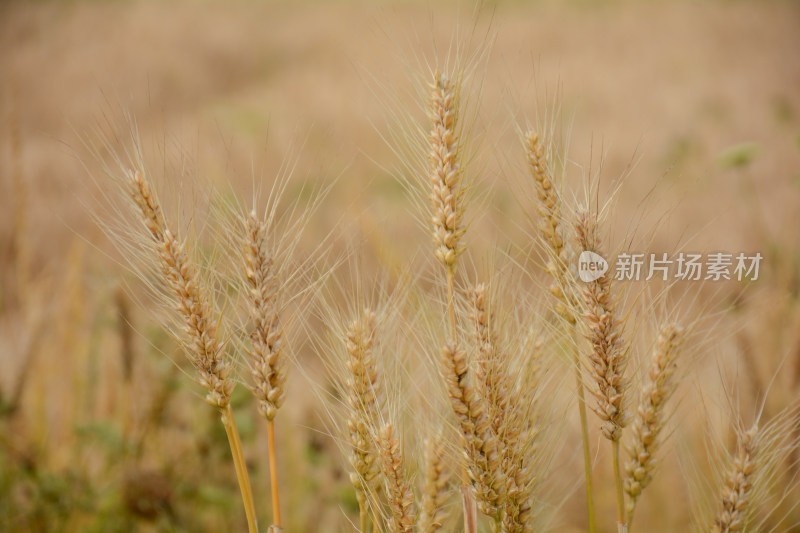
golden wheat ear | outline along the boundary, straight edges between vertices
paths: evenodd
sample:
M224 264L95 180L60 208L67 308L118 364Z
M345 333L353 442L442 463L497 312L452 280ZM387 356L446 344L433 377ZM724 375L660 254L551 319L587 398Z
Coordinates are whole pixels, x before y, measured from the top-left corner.
M380 471L380 463L374 435L378 419L381 415L383 400L380 379L374 354L376 340L376 317L374 312L366 309L347 326L344 341L348 358L347 362L348 376L346 384L347 388L347 425L350 443L350 462L353 469L350 478L355 490L359 507L360 531L367 531L370 505L369 498L374 491L376 477Z
M450 482L450 474L446 460L446 449L443 436L439 434L432 438L426 439L424 443L423 462L423 482L419 521L419 529L424 533L434 533L441 530L447 518L447 512L446 505L449 498Z
M285 385L287 374L287 367L283 350L283 336L280 313L282 280L278 278L278 268L275 262L274 251L269 249L267 235L267 222L257 216L254 210L243 221L244 274L247 300L249 308L249 321L252 325L249 334L251 343L247 351L251 390L259 403L259 412L267 421L268 441L268 454L272 505L273 529L280 531L281 525L280 502L277 468L277 453L275 439L275 417L285 398Z
M465 353L457 345L447 344L441 350L441 367L452 409L457 419L462 439L465 457L466 469L473 486L480 511L488 516L498 517L504 486L500 471L500 458L497 439L492 432L485 404L474 388Z
M582 283L581 291L583 300L581 308L584 327L590 346L588 354L590 370L596 385L593 393L596 400L595 412L602 422L601 431L612 444L612 458L617 498L618 530L623 533L627 528L626 505L620 466L620 441L623 429L628 423L626 408L627 381L625 374L627 363L627 352L622 339L623 321L617 309L610 273L606 273L594 281ZM597 215L584 211L578 211L574 225L577 249L602 254Z
M588 527L590 533L596 532L592 462L589 438L583 368L575 342L577 335L579 306L573 286L574 282L569 267L575 252L575 245L569 226L565 223L561 196L547 156L546 143L535 130L530 130L523 136L523 144L530 174L533 180L536 197L536 209L539 215L538 234L545 247L547 259L546 268L552 279L549 290L556 299L555 310L564 320L569 338L573 345L571 349L571 361L574 369L582 442Z
M389 528L392 533L412 533L417 519L414 508L414 495L411 487L406 478L403 454L400 441L391 423L386 423L380 431L378 439L378 445L382 459L382 468L386 483L386 490L392 517L389 522Z
M677 325L672 323L661 326L653 354L650 369L642 388L641 399L637 414L631 429L633 439L628 449L629 459L625 466L625 491L628 495L627 508L627 519L630 524L638 500L642 492L652 480L657 463L656 456L662 443L661 434L667 419L666 406L677 385L674 377L677 367L677 360L685 335L685 329Z

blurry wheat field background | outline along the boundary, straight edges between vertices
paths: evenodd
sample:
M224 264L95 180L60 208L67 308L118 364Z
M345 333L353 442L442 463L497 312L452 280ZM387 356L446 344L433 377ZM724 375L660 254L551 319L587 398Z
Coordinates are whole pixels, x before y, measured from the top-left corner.
M198 399L198 391L163 353L180 362L179 348L159 326L109 240L94 221L96 165L84 144L106 123L124 140L134 117L144 145L165 160L155 164L170 205L188 206L188 197L211 186L247 198L256 183L272 180L286 163L296 164L287 194L301 196L310 188L332 185L303 235L305 250L337 228L330 242L334 253L356 250L361 281L388 279L401 266L425 270L430 237L415 224L405 192L389 171L396 157L379 134L391 127L388 92L414 92L415 69L446 53L449 45L478 27L474 40L492 43L476 77L483 86L475 126L485 161L474 185L481 206L470 212L469 245L478 270L489 268L479 257L525 238L526 216L514 185L526 172L518 135L558 98L572 159L585 168L602 169L601 183L608 190L624 174L611 220L613 236L641 229L641 251L758 251L764 255L761 279L745 287L733 282L684 287L688 314L714 313L682 392L677 416L688 420L686 432L702 433L699 403L724 420L725 394L751 420L767 391L766 412L777 412L800 392L800 4L789 1L637 1L491 2L477 10L467 2L75 1L0 3L0 203L0 531L245 531L236 481L217 415ZM351 531L357 511L346 462L326 428L325 411L305 380L327 380L312 342L300 347L290 374L278 435L285 531ZM639 531L687 531L692 509L681 453L703 453L703 440L678 436L637 516ZM567 450L558 460L553 531L584 531L578 422L570 420L561 437ZM233 397L262 524L269 524L266 440L249 394L241 387ZM596 494L599 515L613 516L614 494L609 488ZM797 509L770 524L776 531L797 530ZM132 360L131 389L123 393L125 356ZM608 485L610 475L598 467L598 486ZM315 318L306 327L318 331L324 326ZM524 288L544 285L535 275ZM580 184L580 171L566 177Z

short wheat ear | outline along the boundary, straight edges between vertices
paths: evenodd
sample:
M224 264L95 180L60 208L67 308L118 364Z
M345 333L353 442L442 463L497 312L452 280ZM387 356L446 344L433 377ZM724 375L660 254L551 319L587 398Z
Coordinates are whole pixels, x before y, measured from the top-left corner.
M722 505L710 528L713 533L725 533L743 531L746 525L746 518L749 514L751 503L750 499L753 486L753 479L754 471L758 466L756 462L758 455L758 428L755 426L739 436L737 453L728 468L721 494Z
M404 460L399 440L395 433L393 425L389 423L382 428L378 441L382 460L383 470L392 517L389 524L389 528L392 533L412 533L416 520L414 508L414 494L405 476Z
M503 480L500 475L500 458L497 439L492 432L485 405L472 384L465 353L455 345L447 344L441 350L442 371L451 405L459 424L464 450L467 472L472 483L480 511L488 516L497 517L504 488Z
M130 171L128 182L130 197L139 209L142 222L155 249L160 270L169 291L168 299L174 304L175 310L184 321L183 340L186 353L199 375L199 383L207 390L206 401L219 409L228 439L240 487L250 532L255 533L258 531L251 487L239 436L230 402L235 383L231 377L232 363L226 357L223 344L218 338L218 318L214 316L209 295L210 291L186 252L186 244L177 237L168 226L157 199L149 183L141 171Z
M665 324L660 330L652 358L651 366L641 393L641 402L631 430L633 439L628 451L629 459L625 466L626 475L625 482L625 490L628 496L627 509L627 517L629 529L637 502L642 492L652 480L656 464L656 455L661 444L661 433L667 417L665 411L666 405L673 393L677 384L673 378L677 367L677 360L685 334L684 328L673 324Z
M348 356L347 365L349 376L347 383L348 428L351 450L350 460L353 471L350 478L354 486L359 507L360 531L367 531L369 516L369 496L373 489L376 477L380 470L378 454L373 436L377 418L380 414L382 406L382 395L377 367L374 357L376 338L375 314L366 308L360 316L351 322L347 328L344 340Z

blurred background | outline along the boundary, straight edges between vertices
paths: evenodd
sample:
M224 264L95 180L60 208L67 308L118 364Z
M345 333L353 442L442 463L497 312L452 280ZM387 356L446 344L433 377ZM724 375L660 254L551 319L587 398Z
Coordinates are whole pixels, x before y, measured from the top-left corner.
M264 189L287 162L295 165L289 196L320 185L333 187L309 225L306 239L322 238L333 226L344 228L333 240L334 249L357 241L366 280L401 260L425 270L430 240L411 214L411 203L391 172L398 157L382 138L399 112L424 121L423 106L413 98L437 61L445 61L453 43L484 52L471 82L481 92L474 123L482 162L474 184L478 207L469 213L472 257L527 238L529 204L517 197L515 186L526 174L518 132L557 113L558 131L569 139L567 180L580 192L583 178L598 173L605 189L618 186L611 238L637 233L646 251L759 252L765 257L757 283L698 284L680 304L696 315L718 308L682 405L692 406L694 395L728 393L750 419L769 388L766 411L775 412L798 394L800 369L800 4L792 1L496 1L477 7L465 2L82 1L0 2L0 408L0 531L241 531L244 516L221 424L168 356L180 362L179 348L126 287L137 288L91 214L102 211L103 176L92 148L100 146L99 131L112 131L111 148L126 149L132 116L164 188L178 198L185 187L231 189L246 199L254 188ZM286 531L350 531L355 505L342 455L325 432L321 408L294 371L286 408L279 414ZM686 531L692 509L677 458L668 460L636 517L646 531ZM269 523L264 433L249 395L241 386L235 401L264 525ZM566 498L552 526L557 531L582 530L580 490ZM561 469L579 480L582 466L574 461ZM314 367L315 354L307 347L296 357ZM613 494L599 496L599 506L613 511ZM791 516L770 524L779 531L790 530Z

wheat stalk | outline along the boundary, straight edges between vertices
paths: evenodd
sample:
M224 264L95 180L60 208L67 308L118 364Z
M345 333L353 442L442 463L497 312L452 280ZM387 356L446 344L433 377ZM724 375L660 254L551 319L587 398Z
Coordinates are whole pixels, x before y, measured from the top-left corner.
M556 310L568 323L573 341L575 336L576 316L574 310L578 307L571 291L565 291L565 287L569 287L571 280L569 269L570 241L564 238L564 227L561 200L550 171L550 167L538 134L532 130L525 135L524 144L530 172L533 177L538 199L537 208L540 215L540 231L549 249L550 259L547 264L547 268L553 280L549 287L550 292L557 298ZM590 533L596 532L592 462L589 440L588 425L582 368L576 346L572 353L578 399L579 417L581 429L584 472L586 482L587 516Z
M604 436L611 441L613 467L617 497L618 529L623 533L626 529L625 502L620 467L620 441L623 429L627 423L624 401L624 394L627 386L624 374L627 358L622 342L622 324L616 313L616 307L612 295L610 276L606 273L597 279L583 284L584 322L588 331L587 336L591 346L589 353L590 368L595 379L597 389L594 393L597 403L594 411L602 421L601 430ZM577 215L575 226L578 248L584 251L591 251L601 255L600 240L596 217L582 210Z
M386 482L387 493L392 515L388 528L394 533L412 533L416 521L414 509L414 497L413 492L405 477L404 462L399 440L394 433L394 426L389 423L384 425L378 439L378 443L383 461L382 468Z
M464 249L461 239L465 230L462 223L464 208L464 195L457 129L458 107L458 93L456 85L438 70L434 74L429 104L430 131L428 135L431 191L430 196L433 208L432 221L432 234L435 247L434 254L445 270L450 344L455 351L458 337L455 307L455 270L458 258ZM477 510L475 500L468 487L468 473L462 471L462 499L465 533L477 533Z
M250 316L253 326L250 332L251 348L248 352L250 361L251 390L259 402L259 411L267 421L268 437L268 453L273 515L273 524L279 531L281 524L279 489L278 485L274 419L285 398L286 366L282 352L283 336L280 323L280 281L277 275L275 263L267 244L267 224L252 211L245 221L244 256L244 271L247 284L247 297L250 307Z
M676 361L684 335L684 329L674 324L667 324L661 327L653 354L650 371L642 388L641 401L637 414L631 429L633 439L628 451L630 459L625 466L626 475L625 482L625 490L628 496L627 509L627 519L630 526L636 504L642 492L650 484L656 464L655 456L661 443L660 436L666 417L664 412L666 404L677 386L673 378L676 368Z
M139 170L128 172L129 193L135 204L139 207L142 221L156 250L161 272L171 292L171 298L179 315L183 318L186 352L199 375L199 383L207 390L206 401L219 409L229 442L247 516L249 530L253 533L258 530L251 488L239 436L230 403L235 383L231 377L232 364L224 355L223 343L217 338L217 323L210 305L209 291L187 254L185 244L169 229L159 204L148 182Z

